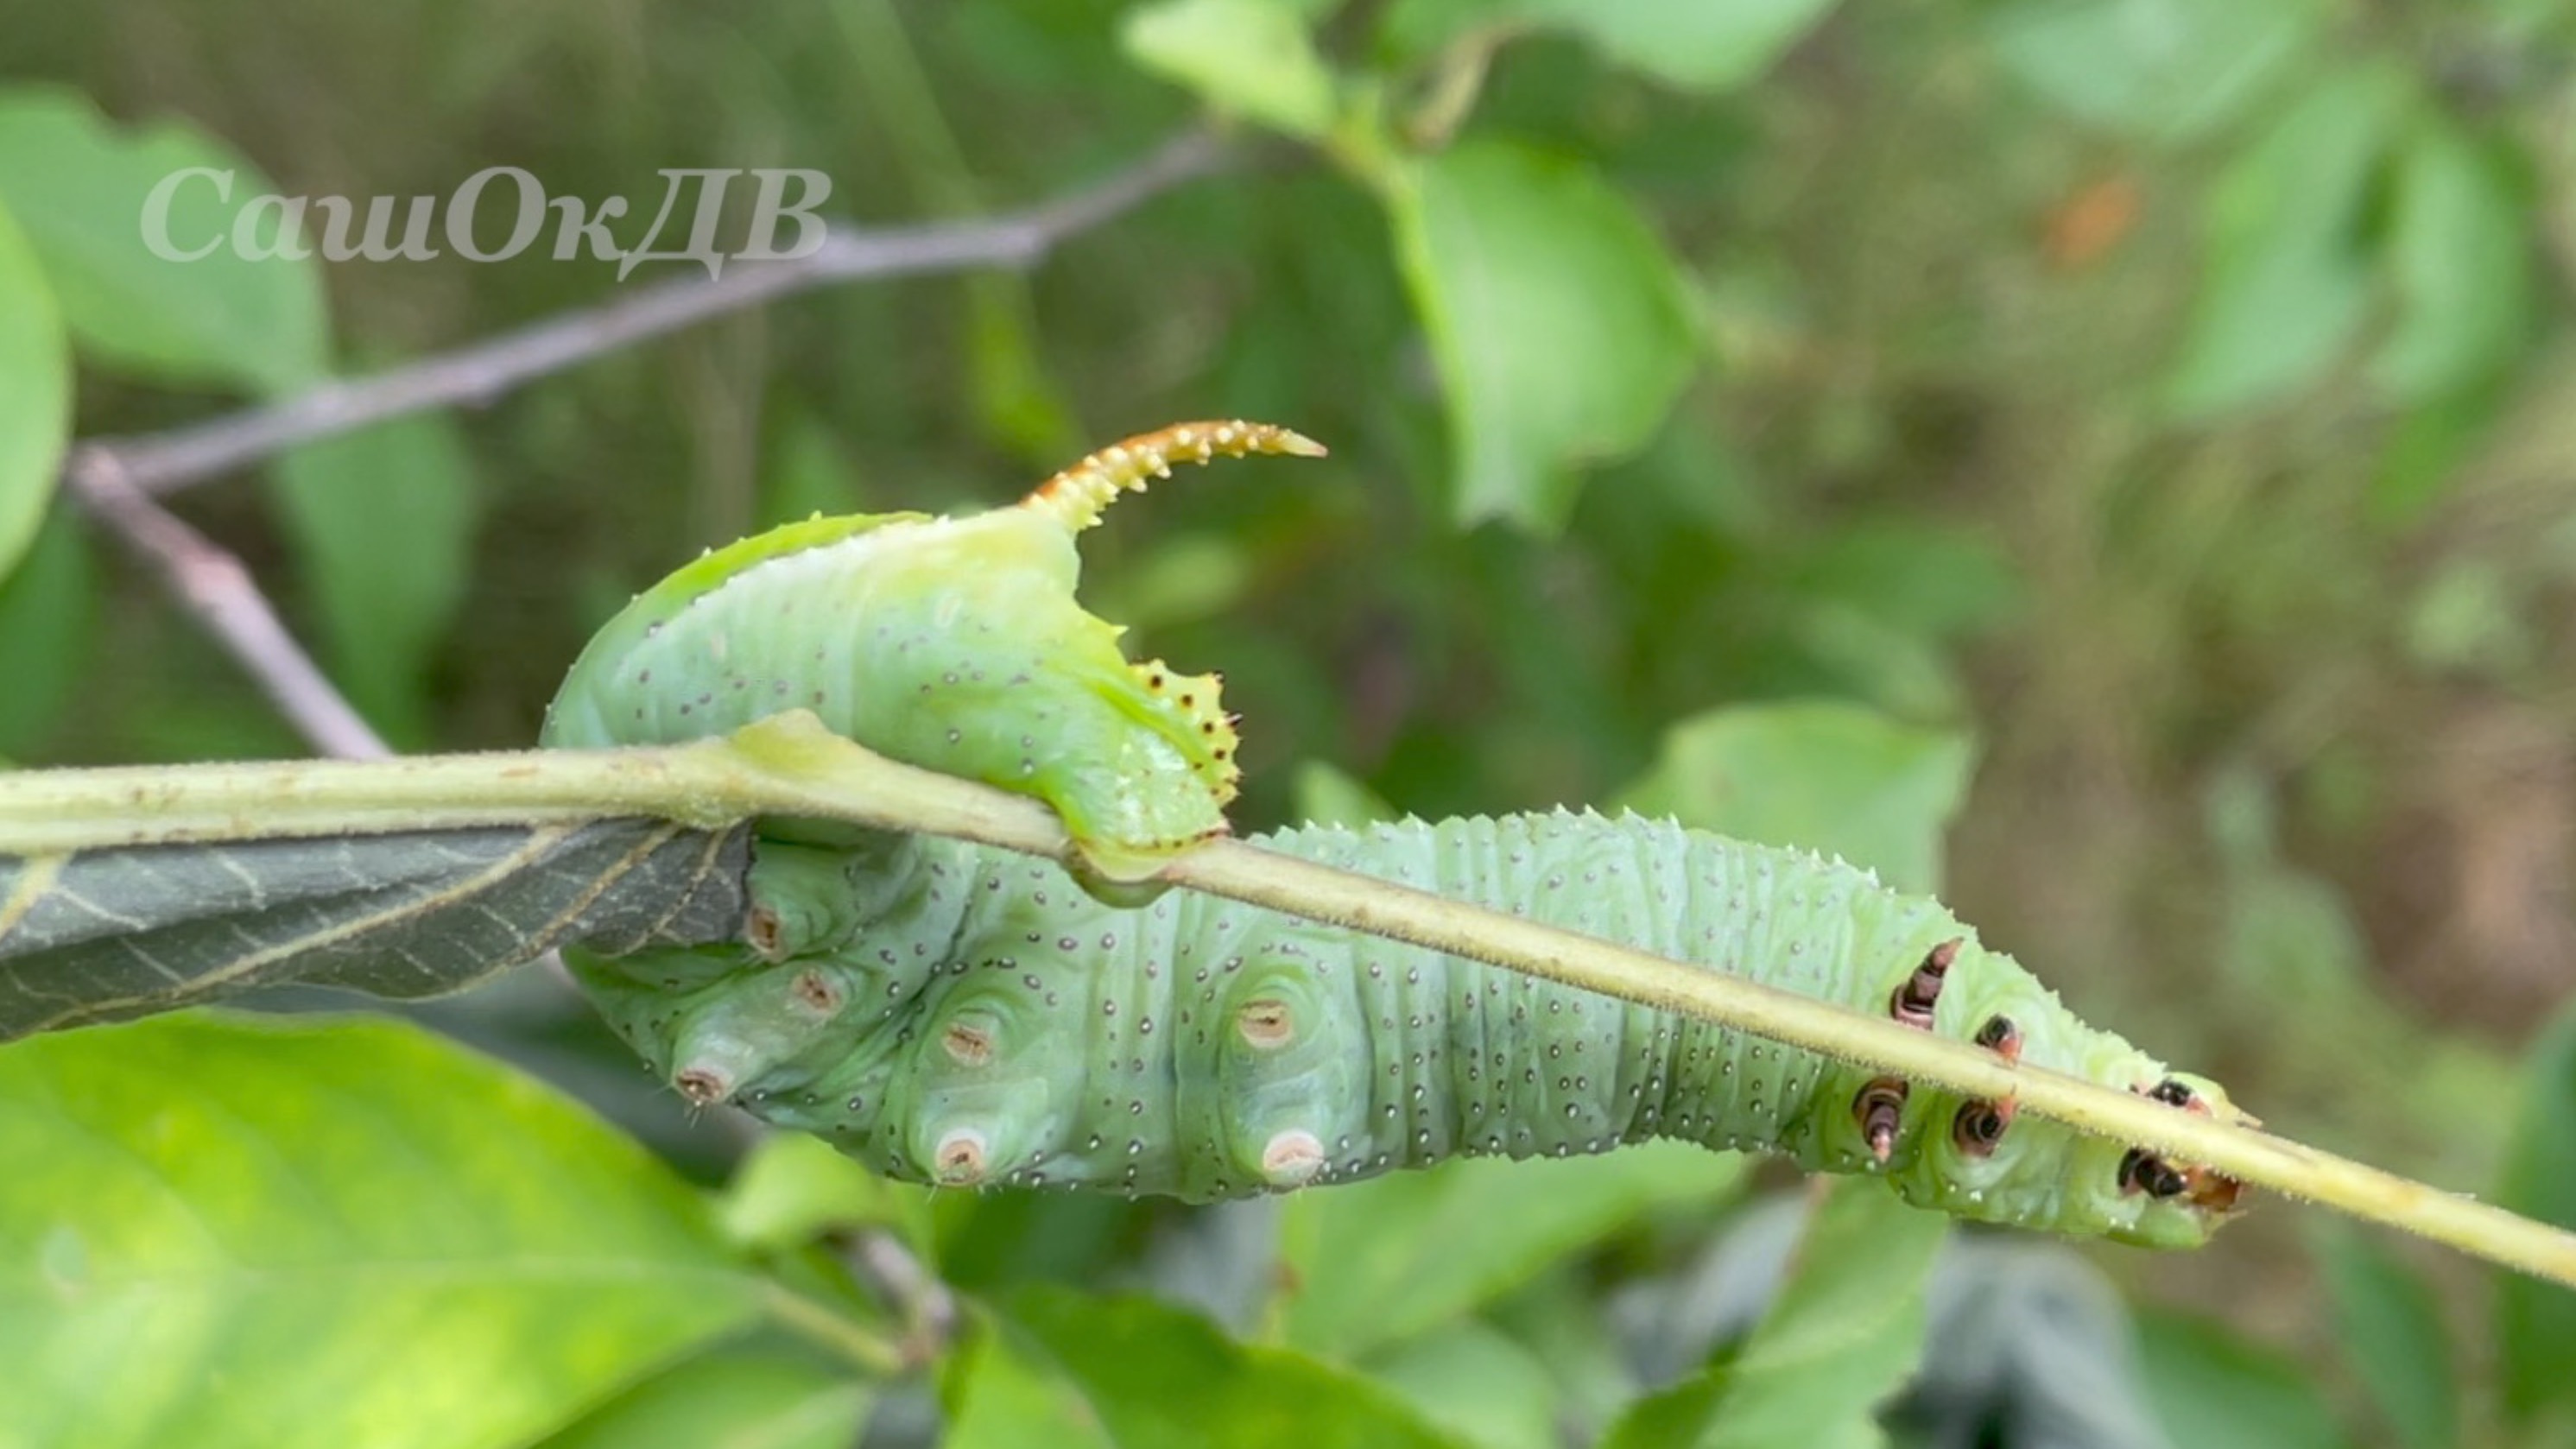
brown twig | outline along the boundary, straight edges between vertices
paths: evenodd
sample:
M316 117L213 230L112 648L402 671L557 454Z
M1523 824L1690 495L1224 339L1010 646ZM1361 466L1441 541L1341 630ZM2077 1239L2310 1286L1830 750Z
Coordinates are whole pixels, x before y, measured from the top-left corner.
M379 760L392 752L295 641L240 560L157 503L127 476L114 452L91 450L75 461L69 484L78 498L162 576L172 592L256 680L287 719L319 753L342 758Z
M1192 132L1096 186L1015 214L980 221L893 228L834 227L817 251L788 261L737 263L714 278L685 277L638 289L606 305L579 310L367 378L325 383L282 402L155 434L97 439L75 445L65 477L74 480L103 453L132 487L154 495L175 491L300 445L388 419L440 407L484 404L516 387L642 340L807 289L842 282L993 267L1024 268L1037 264L1064 241L1117 217L1166 189L1215 169L1224 155L1217 140Z

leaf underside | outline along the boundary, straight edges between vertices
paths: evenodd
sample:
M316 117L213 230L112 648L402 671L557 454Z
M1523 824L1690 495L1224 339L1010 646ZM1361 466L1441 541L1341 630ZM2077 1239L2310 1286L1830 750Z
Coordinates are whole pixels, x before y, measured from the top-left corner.
M641 818L315 839L133 847L34 857L0 856L0 1042L47 1029L126 1019L284 985L332 986L405 1000L447 994L571 943L616 955L648 947L733 939L744 916L749 829L714 834Z

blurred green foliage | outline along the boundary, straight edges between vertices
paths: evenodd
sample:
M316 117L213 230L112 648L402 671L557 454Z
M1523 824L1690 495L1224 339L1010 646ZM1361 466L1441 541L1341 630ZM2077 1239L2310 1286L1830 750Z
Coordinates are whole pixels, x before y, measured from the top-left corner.
M26 765L273 755L297 750L261 695L105 551L53 485L68 438L152 431L612 301L690 267L551 257L180 262L141 243L143 199L164 176L207 164L238 174L178 193L172 231L223 235L255 197L445 197L477 170L526 167L551 197L630 198L629 245L674 167L808 167L869 223L1003 211L1108 174L1204 116L1223 118L1237 163L1075 240L1031 273L813 292L631 348L457 414L421 415L297 449L177 506L249 562L370 720L407 748L520 746L581 639L634 589L706 544L813 511L995 502L1094 443L1191 415L1288 422L1327 441L1332 461L1181 480L1116 514L1091 548L1090 596L1142 649L1227 677L1245 719L1248 825L1624 801L1839 851L1945 894L2092 1018L2229 1081L2273 1126L2575 1221L2565 1001L2576 978L2576 11L2561 0L0 0L0 754ZM338 1349L373 1355L475 1411L370 1442L1197 1442L1207 1414L1246 1426L1241 1440L1522 1444L1580 1440L1671 1412L1726 1440L1731 1402L1868 1434L1869 1384L1803 1390L1764 1358L1905 1234L1869 1227L1777 1296L1779 1310L1652 1375L1614 1333L1612 1304L1693 1314L1691 1264L1767 1262L1775 1283L1796 1241L1756 1252L1714 1210L1731 1170L1657 1158L1454 1172L1200 1215L1145 1204L946 1195L935 1201L843 1172L836 1159L756 1155L711 1227L669 1168L406 1036L249 1051L245 1027L155 1025L168 1074L74 1122L0 1121L14 1161L67 1163L69 1197L0 1193L0 1381L32 1367L56 1398L5 1401L87 1413L134 1289L62 1338L23 1337L30 1284L83 1281L53 1231L63 1203L114 1200L113 1155L170 1097L358 1091L333 1060L363 1045L405 1063L366 1111L439 1097L473 1119L438 1175L388 1136L324 1142L299 1117L262 1170L335 1185L506 1263L545 1238L458 1185L486 1155L577 1150L624 1186L573 1197L669 1203L667 1250L632 1290L685 1266L700 1285L648 1315L574 1296L481 1323L482 1359L384 1320ZM2576 1429L2568 1296L2341 1236L2270 1206L2196 1258L2086 1255L2153 1306L2081 1361L2133 1389L2170 1443L2554 1444ZM839 1265L853 1234L887 1233L971 1298L922 1365L941 1384L890 1383L776 1328L703 1350L763 1293L825 1303L827 1319L874 1311ZM486 993L432 1013L446 1030L574 1085L702 1180L738 1145L635 1086L580 1010L539 984ZM1938 1357L1887 1421L1907 1443L2130 1442L2049 1418L2025 1389L1943 1400ZM341 1444L308 1358L271 1360L207 1442ZM1885 1267L1870 1311L1938 1323L1976 1299L1916 1262ZM11 1049L18 1073L100 1071L98 1033ZM213 1206L256 1185L176 1182L171 1213ZM1907 1371L1919 1332L1889 1338L1876 1389ZM277 252L279 218L252 216L250 250Z

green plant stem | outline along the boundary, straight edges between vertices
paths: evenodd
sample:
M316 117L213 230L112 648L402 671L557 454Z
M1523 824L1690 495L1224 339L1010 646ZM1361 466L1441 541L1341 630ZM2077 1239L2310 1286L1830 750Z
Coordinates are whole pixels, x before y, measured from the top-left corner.
M917 1366L898 1345L826 1305L773 1282L762 1296L763 1306L777 1323L819 1344L870 1376L891 1379Z
M0 853L28 855L139 843L380 832L456 825L653 815L711 829L762 813L834 818L878 828L948 836L1063 861L1071 843L1051 811L1027 798L889 761L829 732L801 712L771 718L723 739L670 748L415 758L382 763L314 763L42 772L0 777ZM1992 1053L1728 975L1232 841L1215 841L1175 858L1160 875L1168 883L1454 954L1704 1020L1971 1096L2015 1100L2022 1111L2208 1167L2252 1185L2336 1209L2576 1288L2576 1235L2306 1146L2052 1072L2003 1062Z

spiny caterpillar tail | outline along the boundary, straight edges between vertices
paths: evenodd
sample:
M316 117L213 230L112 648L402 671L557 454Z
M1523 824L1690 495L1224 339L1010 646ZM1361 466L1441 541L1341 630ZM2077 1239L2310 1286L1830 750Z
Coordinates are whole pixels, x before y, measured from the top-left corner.
M1282 455L1326 457L1326 447L1283 426L1240 420L1184 422L1126 439L1096 452L1050 478L1021 502L1021 507L1053 515L1072 532L1094 527L1122 491L1145 491L1148 478L1170 478L1173 462L1206 464L1218 456Z
M2235 1208L2233 1181L2053 1123L1682 1017L1194 893L1166 894L1139 911L1108 908L1044 862L927 837L863 866L842 854L764 843L749 884L777 929L713 973L723 948L575 961L596 1002L658 1072L697 1102L729 1100L770 1121L815 1132L889 1176L953 1186L1054 1185L1210 1200L1362 1178L1459 1154L1569 1157L1655 1136L1786 1154L1808 1170L1880 1176L1909 1201L1969 1218L2162 1246L2197 1245ZM1557 814L1282 833L1265 845L1748 977L2192 1110L2239 1116L2222 1091L2075 1019L2048 989L1929 899L1899 894L1852 867L1643 819Z
M1062 816L1089 879L1107 888L1147 881L1172 854L1223 831L1238 777L1234 720L1221 709L1218 677L1128 661L1118 643L1122 630L1085 612L1074 597L1080 569L1074 539L1115 495L1178 462L1255 454L1320 454L1320 447L1287 429L1244 421L1181 424L1107 448L1052 480L1023 504L955 518L902 514L807 519L706 554L637 597L590 642L547 712L544 744L580 748L673 743L725 732L790 709L812 710L828 728L888 757L1039 797ZM769 822L767 833L845 840L825 826Z

